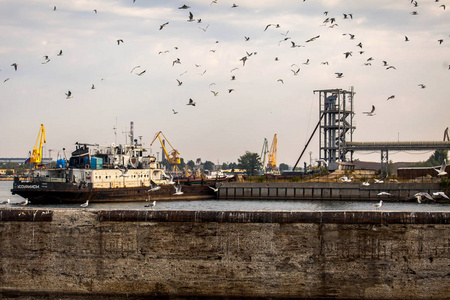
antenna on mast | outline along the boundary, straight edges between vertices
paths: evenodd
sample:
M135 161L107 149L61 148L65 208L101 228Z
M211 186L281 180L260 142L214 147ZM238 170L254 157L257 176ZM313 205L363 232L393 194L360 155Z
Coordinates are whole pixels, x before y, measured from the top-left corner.
M117 118L116 116L116 121L114 126L113 127L114 132L115 136L115 144L117 144Z

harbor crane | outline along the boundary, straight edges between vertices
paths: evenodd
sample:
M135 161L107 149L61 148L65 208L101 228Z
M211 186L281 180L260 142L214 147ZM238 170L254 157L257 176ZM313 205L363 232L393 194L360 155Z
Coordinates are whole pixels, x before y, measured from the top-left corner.
M162 132L163 131L158 131L160 132L156 133L154 138L150 145L151 147L157 138L158 138L160 142L166 158L168 162L171 166L174 171L176 170L177 166L181 164L181 160L179 157L180 153L173 147L165 136ZM172 149L169 153L167 150L164 141L161 139L161 135L162 135Z
M269 151L268 148L268 142L266 138L264 138L263 146L260 157L261 161L261 166L260 173L262 174L266 173L266 156Z
M267 170L271 173L275 174L279 172L277 168L277 134L275 134L272 142L270 150L268 156Z
M40 164L42 161L42 150L43 146L46 142L45 137L45 129L44 124L41 124L40 130L39 131L37 140L30 157L29 160L31 163Z

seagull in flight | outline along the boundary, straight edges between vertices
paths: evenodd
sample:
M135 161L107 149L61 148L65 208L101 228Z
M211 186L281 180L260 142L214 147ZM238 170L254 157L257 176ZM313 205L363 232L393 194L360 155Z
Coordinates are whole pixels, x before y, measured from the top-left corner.
M136 73L137 76L141 76L147 71L145 70L139 73Z
M58 56L62 56L63 55L63 51L61 49L57 55Z
M128 171L128 169L126 168L122 169L119 169L119 170L121 173L120 177L127 177L129 176Z
M342 78L343 77L343 73L334 73L336 74L336 78Z
M147 191L152 192L162 189L161 188L161 187L156 184L153 180L150 180L151 188Z
M278 24L270 24L266 25L266 26L264 30L265 31L271 26L276 26L274 27L278 28L281 26Z
M136 66L133 68L132 69L130 73L133 73L134 70L138 68L140 68L140 66Z
M377 183L385 183L383 182L385 181L381 180L374 178L374 182Z
M192 12L189 12L189 19L186 21L191 22L195 21L195 18L194 20Z
M440 191L438 192L433 192L433 196L438 197L442 197L450 200L450 199L444 192Z
M190 97L189 102L189 103L185 105L188 105L195 106L196 104Z
M418 87L419 85L422 89L426 88L426 85L422 84L418 84Z
M381 192L376 195L378 196L387 196L387 197L391 196L391 194L387 192Z
M66 97L66 99L69 99L73 97L72 94L72 93L69 89L67 93L65 93Z
M162 26L161 24L159 30L162 30L165 26L169 24L169 22L165 22L167 23L163 23Z
M291 69L291 71L295 74L293 75L298 75L298 74L300 70L300 69L299 67L296 71Z
M13 66L16 72L18 67L17 63L15 63L11 64L12 68Z
M314 41L320 37L320 35L313 37L307 40L306 42L310 42Z
M178 83L178 86L181 86L183 82L179 81L181 80L176 79Z
M173 175L169 174L169 179L167 183L167 184L171 184L172 185L176 183L173 181Z
M387 100L387 101L395 98L395 95L392 95L388 97Z
M185 193L181 191L182 187L181 185L174 185L175 191L176 192L172 195L181 195Z
M447 172L445 171L446 167L446 161L445 158L442 164L438 170L438 168L434 168L438 173L437 177L438 176L442 176L447 175Z
M207 186L215 192L218 192L219 188L219 187L216 188L211 186Z
M414 197L416 197L418 203L421 204L422 202L423 197L427 198L427 199L431 200L435 201L434 200L428 193L424 192L420 192L415 194L414 193Z
M172 110L174 114L178 114L178 112L173 109Z
M190 6L184 4L184 6L183 4L180 8L179 6L178 9L186 9L190 8Z
M375 107L376 106L372 105L372 108L370 112L363 112L363 114L366 114L368 116L374 116L375 114Z
M118 39L117 42L118 45L121 45L119 44L124 42L123 39Z

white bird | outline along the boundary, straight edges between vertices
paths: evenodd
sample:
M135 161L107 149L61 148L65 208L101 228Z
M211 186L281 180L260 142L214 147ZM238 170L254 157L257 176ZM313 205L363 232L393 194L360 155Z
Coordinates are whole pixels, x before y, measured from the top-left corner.
M373 204L373 205L377 210L382 207L383 203L383 202L381 199L379 203Z
M374 178L374 182L377 183L385 183L383 182L385 181L381 180Z
M216 188L211 186L207 186L215 192L218 192L219 188L219 187Z
M340 177L339 180L341 180L343 182L352 182L353 178L354 177L347 178L349 177L344 176L342 177Z
M149 207L153 210L156 205L156 201L155 200L151 203L144 206L147 207Z
M151 187L148 191L151 192L156 191L162 188L156 184L153 180L150 181Z
M176 192L172 195L182 195L184 192L181 191L181 187L182 189L181 185L175 186L177 185L174 185L175 191Z
M124 169L118 169L122 172L121 173L120 177L128 177L129 175L128 173L127 175L128 169L126 168Z
M375 114L375 107L376 106L372 105L372 108L370 112L363 112L363 114L366 114L368 116L374 116Z
M82 208L86 208L89 204L89 200L86 201L86 202L80 205Z
M442 197L448 199L450 199L444 192L440 191L441 192L433 192L433 196L438 197Z
M415 194L414 193L414 197L416 197L417 201L419 204L422 203L422 197L426 197L427 199L431 200L435 201L434 200L428 193L424 192L420 192Z
M391 196L391 194L387 192L381 192L376 195L378 196L389 196L387 197Z
M167 183L168 184L175 184L175 182L173 180L173 175L169 174L169 179Z
M22 205L24 207L29 203L28 199L25 199L25 200L15 204L19 205Z
M364 186L370 186L370 185L369 181L365 181L361 184Z
M447 172L445 171L446 167L446 161L445 158L442 164L438 170L438 168L434 168L438 173L437 177L438 176L442 176L447 175Z

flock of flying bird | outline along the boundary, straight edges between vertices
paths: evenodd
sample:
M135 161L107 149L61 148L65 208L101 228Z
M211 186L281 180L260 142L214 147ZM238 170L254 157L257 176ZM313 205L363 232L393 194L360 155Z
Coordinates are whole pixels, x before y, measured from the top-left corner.
M279 47L282 43L290 43L290 48L301 48L320 39L320 35L315 35L305 40L303 44L293 41L288 30L280 34L283 36L278 42ZM179 10L188 12L186 21L192 23L203 24L202 18L195 18L189 5L185 4L177 7ZM338 26L338 18L329 16L329 11L323 12L325 18L321 25L331 28ZM350 60L355 51L361 55L365 53L363 42L359 41L355 46L358 50L350 50L343 53L343 58ZM238 61L243 65L240 67L245 67L247 62L259 52L256 51L246 52ZM284 26L278 24L270 23L261 28L263 32L280 29ZM294 76L301 74L301 67L294 63L292 63L290 70ZM138 76L142 76L146 74L146 70L134 72L142 66L136 66L132 68L130 73L134 73ZM352 13L342 13L342 20L351 21L354 17ZM215 97L219 95L219 91L212 88L216 85L212 82L209 86L211 94ZM171 25L170 21L166 21L158 26L157 30L163 30ZM388 70L396 70L396 67L383 60L383 66ZM368 67L373 65L374 57L368 57L363 65ZM375 105L372 105L371 112L362 112L368 116L375 116ZM181 65L182 60L178 57L172 61L172 66ZM70 88L65 94L67 99L71 99L75 96ZM186 105L191 106L196 106L196 101L191 96ZM52 59L47 55L43 55L44 59L43 64L48 64ZM125 42L123 38L116 39L117 46L121 46ZM336 78L344 78L344 72L335 72ZM210 23L203 27L197 27L205 32L210 28ZM347 35L351 40L355 40L355 34L349 33L342 34ZM410 1L415 9L419 7L418 1ZM15 62L10 65L18 72L18 63ZM178 78L176 78L177 86L182 86L183 82ZM234 92L236 89L232 87L227 89L228 94ZM445 42L443 38L437 39L439 46ZM237 80L237 75L231 74L231 81ZM235 2L230 8L234 9L240 8ZM419 14L418 10L414 10L410 14L414 16ZM252 37L244 36L244 43L249 41ZM306 66L312 62L308 59L302 64ZM284 78L278 78L277 82L284 84ZM422 89L426 88L425 84L421 83L417 85ZM165 49L157 54L164 54L170 51ZM387 96L387 100L394 99L396 95ZM321 65L329 65L329 61L322 61ZM409 42L411 38L405 35L405 42ZM64 51L60 50L56 56L62 56ZM216 5L219 1L215 0L209 5ZM240 69L236 67L231 70L231 73ZM57 7L53 5L53 11L58 12ZM94 14L100 13L97 9L93 9ZM443 4L438 7L445 10L445 5ZM179 112L174 109L171 109L175 115ZM280 61L279 57L275 57L273 61ZM91 83L91 89L96 89L95 85ZM178 76L181 76L187 72L186 70ZM8 81L11 78L5 78L4 82ZM204 75L206 70L199 74ZM210 52L216 52L212 48ZM200 67L200 63L195 66ZM439 0L434 1L439 3ZM179 48L173 47L177 50Z

